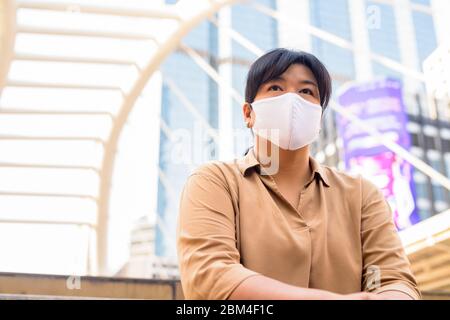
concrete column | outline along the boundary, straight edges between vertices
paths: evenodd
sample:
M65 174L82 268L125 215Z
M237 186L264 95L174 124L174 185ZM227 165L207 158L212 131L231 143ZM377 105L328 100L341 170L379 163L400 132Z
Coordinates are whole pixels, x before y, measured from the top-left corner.
M219 107L219 136L220 140L219 145L219 157L221 160L232 159L234 156L233 121L233 102L229 88L226 86L219 86L219 99L218 103ZM219 27L218 31L219 43L219 62L218 71L221 77L228 83L232 83L232 39L226 31ZM231 28L231 7L226 7L218 12L218 19L219 25L225 28Z
M277 11L282 15L290 20L290 23L283 20L278 20L279 40L280 47L295 48L304 51L311 52L311 38L305 27L301 26L310 23L309 14L309 0L298 0L294 1L288 0L278 0L277 5ZM298 24L294 23L298 20Z
M370 46L367 22L367 9L365 5L365 0L349 0L350 19L352 34L352 41L355 47L354 59L356 74L356 80L361 81L365 81L371 79L373 75L372 69L372 65L370 57Z
M394 2L395 16L398 42L400 51L401 63L406 67L411 69L418 70L420 66L417 51L417 44L415 36L415 30L413 22L410 0L398 0ZM420 82L419 82L406 76L404 78L404 88L406 92L415 93L419 90Z
M434 20L435 26L438 45L444 44L445 42L450 43L449 37L450 23L450 1L435 0L431 0L431 8Z

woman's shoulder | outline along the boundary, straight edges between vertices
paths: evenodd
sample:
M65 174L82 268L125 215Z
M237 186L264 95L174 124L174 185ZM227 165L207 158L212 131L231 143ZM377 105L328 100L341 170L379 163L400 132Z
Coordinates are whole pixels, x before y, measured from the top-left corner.
M237 198L239 187L239 170L235 162L236 161L224 161L214 160L205 163L195 168L188 177L186 182L186 186L195 185L201 185L203 190L209 192L215 192L212 190L217 190L219 186L220 190L224 190L230 194L231 198Z
M227 181L232 179L230 178L234 178L239 174L238 166L236 160L226 161L212 160L200 165L191 171L190 176L201 176L206 178L215 179L222 181Z
M357 189L364 193L378 191L379 189L373 181L361 173L352 172L325 165L321 165L330 183L338 187L344 191L348 191Z
M328 196L331 202L339 199L339 201L358 206L361 209L367 205L367 204L382 201L384 197L383 193L379 187L369 178L362 173L356 173L324 165L322 167L322 171L326 176L330 188L327 188Z

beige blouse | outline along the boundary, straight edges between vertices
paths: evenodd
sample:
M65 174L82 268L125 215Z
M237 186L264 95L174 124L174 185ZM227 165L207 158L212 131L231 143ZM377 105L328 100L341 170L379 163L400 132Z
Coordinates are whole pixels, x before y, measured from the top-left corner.
M261 168L252 150L244 157L231 162L212 162L202 166L190 175L182 192L177 230L177 247L182 287L186 299L227 299L235 288L246 278L260 274L295 286L321 289L344 294L362 291L379 292L390 290L402 291L415 299L422 298L393 222L391 209L380 190L370 181L358 175L352 175L320 164L311 156L309 160L313 174L301 193L298 208L294 208L280 193L272 177L261 173Z

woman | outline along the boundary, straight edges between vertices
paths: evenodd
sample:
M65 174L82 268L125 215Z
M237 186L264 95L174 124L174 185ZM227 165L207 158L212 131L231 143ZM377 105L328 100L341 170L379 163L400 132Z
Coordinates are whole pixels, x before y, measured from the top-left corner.
M200 167L189 177L182 194L177 233L177 245L182 285L186 299L420 299L420 295L392 219L392 213L380 190L372 183L359 175L354 176L320 164L311 156L309 146L319 135L322 116L331 96L331 79L324 65L311 54L283 49L276 49L267 53L254 62L248 73L243 109L244 121L254 132L254 147L242 158L232 162L212 162Z

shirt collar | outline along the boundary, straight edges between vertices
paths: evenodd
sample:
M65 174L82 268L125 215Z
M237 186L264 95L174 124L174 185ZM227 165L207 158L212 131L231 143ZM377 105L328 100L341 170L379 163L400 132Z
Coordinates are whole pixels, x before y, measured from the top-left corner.
M244 157L238 159L237 161L238 167L242 175L246 175L249 169L254 168L260 175L260 164L257 159L254 153L254 149L252 147ZM325 168L316 160L311 156L309 156L309 161L314 178L317 174L328 188L330 186L328 177L327 176ZM312 180L307 183L308 186L312 181Z

